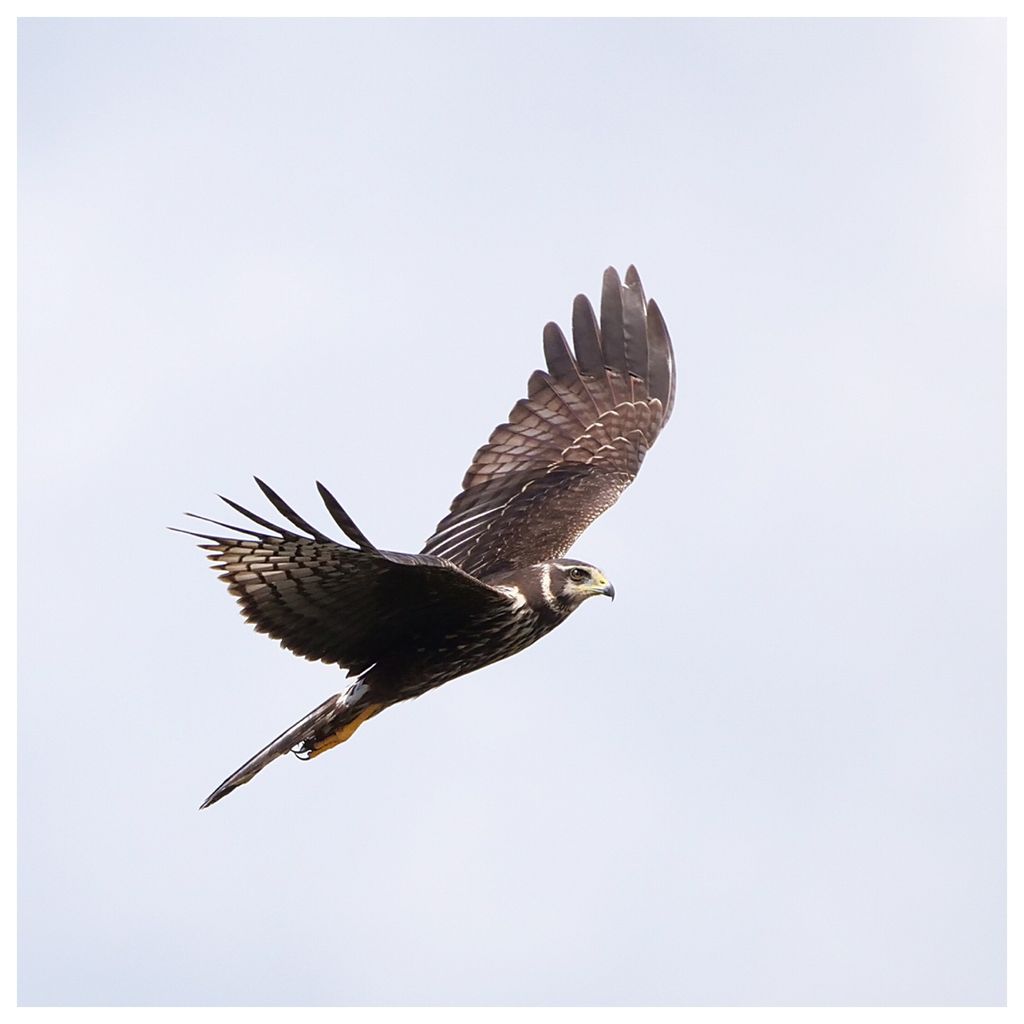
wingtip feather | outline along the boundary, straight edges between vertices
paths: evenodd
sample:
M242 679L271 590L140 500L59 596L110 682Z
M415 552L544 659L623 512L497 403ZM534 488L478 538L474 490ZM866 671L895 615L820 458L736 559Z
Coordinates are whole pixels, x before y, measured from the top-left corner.
M317 489L327 509L336 523L347 537L355 543L362 551L375 552L379 550L364 534L330 491L320 481L316 481Z
M298 514L271 488L258 477L254 477L255 481L269 501L274 505L278 512L299 529L304 531L320 543L332 543L331 539L309 523Z
M578 294L573 302L572 325L573 346L577 364L581 372L591 378L602 380L606 377L604 356L602 350L597 319L590 301L586 295Z

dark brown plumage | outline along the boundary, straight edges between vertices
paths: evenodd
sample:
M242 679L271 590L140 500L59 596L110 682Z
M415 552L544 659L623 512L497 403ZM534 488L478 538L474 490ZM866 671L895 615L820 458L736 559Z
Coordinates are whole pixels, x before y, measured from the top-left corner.
M531 375L527 394L475 455L456 498L419 555L382 551L371 543L322 484L317 487L333 519L354 547L337 543L305 521L262 481L256 480L270 502L295 530L277 525L225 498L229 506L270 533L208 521L251 539L197 533L249 622L297 654L343 667L355 681L290 728L221 784L202 805L207 807L253 777L272 760L290 750L307 759L347 739L361 723L387 707L522 650L555 627L590 595L615 593L599 569L563 556L578 535L628 487L671 412L675 388L674 360L667 330L655 302L646 300L636 270L630 266L623 285L611 267L604 274L599 326L588 300L581 294L574 302L572 349L554 322L544 327L546 370Z

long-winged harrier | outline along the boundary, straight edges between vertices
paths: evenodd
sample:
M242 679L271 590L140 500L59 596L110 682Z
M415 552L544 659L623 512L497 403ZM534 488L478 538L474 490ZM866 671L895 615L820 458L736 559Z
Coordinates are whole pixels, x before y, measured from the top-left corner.
M201 806L214 804L288 750L307 760L348 739L361 724L386 708L518 652L548 633L592 595L614 596L613 587L598 568L563 556L584 529L613 503L635 477L645 455L671 414L675 389L674 357L665 323L655 301L646 301L636 269L630 266L623 285L612 267L604 273L599 324L585 295L575 298L572 319L572 349L557 325L549 322L542 333L547 370L531 374L527 394L475 455L450 510L418 555L387 552L372 544L322 484L317 485L329 513L354 547L337 543L305 521L262 481L256 481L270 502L298 532L274 524L225 498L232 508L271 533L259 532L197 517L253 539L196 534L249 621L296 654L342 667L354 681L289 728L218 786Z

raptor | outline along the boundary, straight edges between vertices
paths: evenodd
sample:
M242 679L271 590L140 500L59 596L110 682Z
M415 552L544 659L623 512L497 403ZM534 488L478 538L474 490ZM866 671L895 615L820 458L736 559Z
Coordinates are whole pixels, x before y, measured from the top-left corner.
M258 752L214 790L201 806L208 807L251 779L270 762L290 751L307 760L347 740L361 724L393 705L521 651L551 631L592 595L615 596L611 583L596 566L564 556L584 529L613 503L635 477L646 454L671 415L675 391L675 364L668 330L656 303L646 299L636 268L630 266L623 282L612 267L604 272L599 321L585 295L575 297L572 314L572 347L554 322L544 326L543 345L547 369L530 375L528 391L475 455L452 505L419 554L395 553L374 546L323 484L316 484L327 510L349 543L339 543L312 526L260 479L257 484L288 526L277 525L227 498L221 499L262 530L195 517L246 538L182 531L197 536L249 622L299 656L342 667L353 680Z

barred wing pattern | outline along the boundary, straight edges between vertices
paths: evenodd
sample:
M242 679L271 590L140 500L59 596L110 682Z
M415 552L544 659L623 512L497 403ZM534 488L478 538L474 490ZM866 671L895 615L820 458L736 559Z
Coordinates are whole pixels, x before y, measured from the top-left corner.
M228 499L224 499L234 510L277 534L265 533L195 517L253 537L245 540L207 534L194 534L209 542L202 545L241 606L244 617L259 631L279 640L282 646L305 658L339 665L355 675L377 663L395 660L418 647L435 648L455 622L464 628L508 610L510 598L440 559L424 555L408 555L378 550L367 540L324 486L317 484L330 513L357 547L340 545L301 519L274 491L257 478L257 483L282 515L309 537L274 524Z
M426 543L422 553L445 558L477 578L561 557L589 524L612 505L637 474L644 457L671 414L675 391L675 369L670 337L655 301L646 301L637 271L630 265L623 285L613 267L604 272L599 327L589 300L580 294L573 303L572 350L557 325L549 322L543 333L547 372L537 371L529 378L527 398L520 400L475 456L449 512Z

